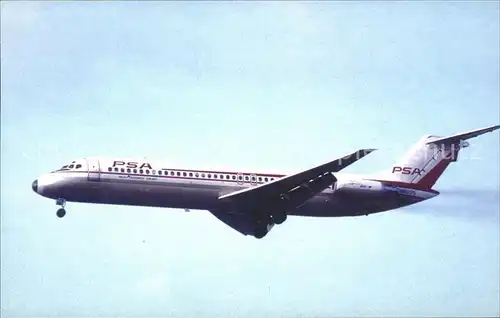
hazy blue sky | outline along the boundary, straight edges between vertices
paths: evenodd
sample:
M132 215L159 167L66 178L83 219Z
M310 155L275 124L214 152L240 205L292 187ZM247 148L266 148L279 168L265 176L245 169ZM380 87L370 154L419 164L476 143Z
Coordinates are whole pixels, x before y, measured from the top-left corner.
M208 213L165 209L69 204L67 217L58 220L54 202L32 193L31 183L36 177L76 158L88 156L136 156L162 159L184 167L293 172L366 146L381 149L345 170L362 173L385 169L424 134L446 135L499 123L499 19L499 2L261 2L93 2L1 2L1 101L2 317L68 316L287 317L376 316L479 316L500 314L499 131L472 140L472 144L435 185L443 193L435 199L405 209L359 218L320 219L292 217L262 240L242 236Z

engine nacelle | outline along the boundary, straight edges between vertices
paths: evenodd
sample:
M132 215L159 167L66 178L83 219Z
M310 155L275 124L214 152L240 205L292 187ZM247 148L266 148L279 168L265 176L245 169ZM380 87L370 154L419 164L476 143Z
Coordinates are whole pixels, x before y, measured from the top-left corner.
M384 187L381 182L376 181L364 180L340 180L335 183L333 187L334 193L359 194L368 194L366 195L374 194L372 195L382 194L384 190Z

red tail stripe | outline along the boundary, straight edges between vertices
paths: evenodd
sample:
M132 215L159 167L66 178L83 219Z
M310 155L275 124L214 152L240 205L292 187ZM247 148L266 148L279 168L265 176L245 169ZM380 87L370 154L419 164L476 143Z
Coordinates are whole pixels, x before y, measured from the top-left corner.
M417 184L423 187L430 188L435 184L438 179L449 165L450 161L449 159L443 159L421 179L421 180L417 182Z
M434 185L452 161L457 159L458 154L460 149L459 147L453 147L451 151L446 151L444 158L442 158L440 162L435 165L433 169L432 169L417 183L425 187L430 188Z

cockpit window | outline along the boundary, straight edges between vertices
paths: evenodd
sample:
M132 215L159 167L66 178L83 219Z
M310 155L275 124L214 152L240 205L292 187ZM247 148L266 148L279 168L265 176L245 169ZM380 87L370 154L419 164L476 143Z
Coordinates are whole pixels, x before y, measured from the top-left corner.
M52 171L53 173L56 172L66 171L71 170L78 169L82 168L82 164L81 164L76 161L74 161L70 163L70 164L62 166L62 167L54 171Z
M54 171L52 171L52 173L57 172L70 170L70 167L67 165L62 166L61 168Z

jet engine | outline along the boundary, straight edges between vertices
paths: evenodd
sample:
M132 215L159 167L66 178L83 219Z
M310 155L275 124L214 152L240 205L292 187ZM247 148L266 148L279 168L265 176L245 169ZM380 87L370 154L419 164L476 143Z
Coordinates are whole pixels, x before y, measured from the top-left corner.
M337 181L333 186L334 193L343 194L352 194L375 195L381 195L384 191L384 187L382 183L377 181L363 180L349 180L343 181Z

